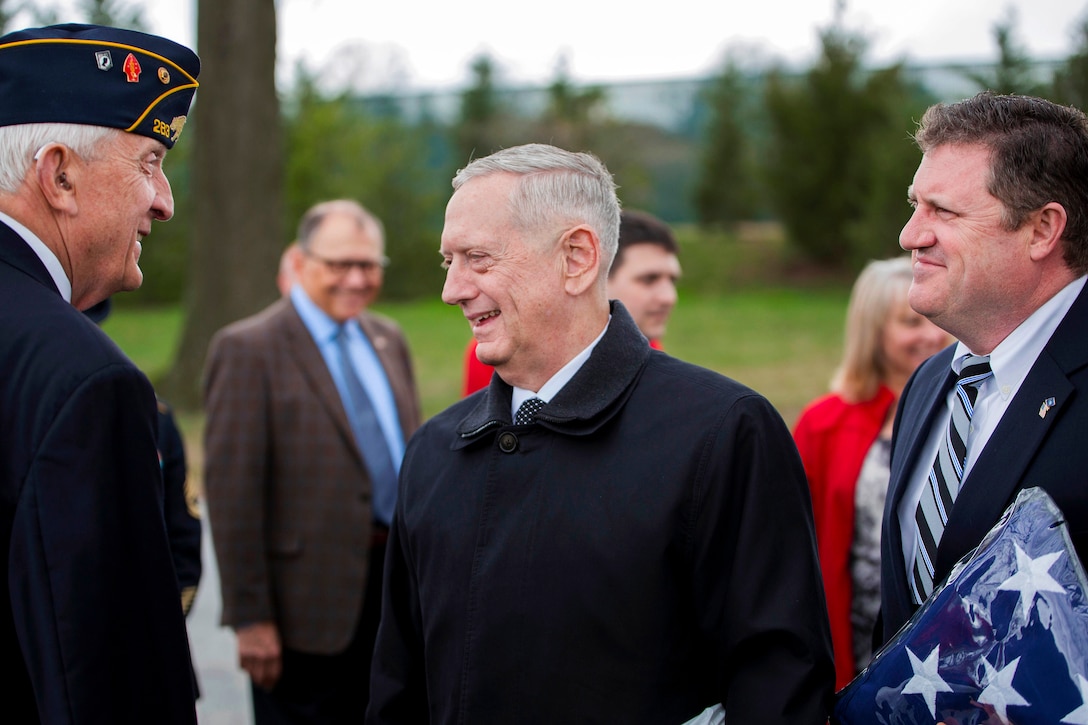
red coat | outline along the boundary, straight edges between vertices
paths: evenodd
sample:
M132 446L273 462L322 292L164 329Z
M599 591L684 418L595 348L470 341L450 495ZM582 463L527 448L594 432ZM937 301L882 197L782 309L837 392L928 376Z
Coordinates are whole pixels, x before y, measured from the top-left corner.
M478 390L488 386L490 382L494 368L479 361L476 355L477 341L473 337L466 348L464 360L464 373L462 391L462 396L465 397Z
M836 690L844 686L855 676L851 622L852 582L850 570L850 551L854 532L856 483L866 456L884 424L896 396L883 385L872 400L852 405L836 394L829 394L810 403L800 415L793 435L804 465L810 488L819 555L830 620L836 667Z

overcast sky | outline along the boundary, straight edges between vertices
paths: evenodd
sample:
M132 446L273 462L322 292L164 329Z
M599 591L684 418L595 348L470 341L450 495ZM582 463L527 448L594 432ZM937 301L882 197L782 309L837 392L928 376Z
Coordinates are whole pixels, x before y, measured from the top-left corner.
M362 87L396 86L419 89L460 87L468 80L471 58L487 51L508 83L541 83L553 79L559 58L566 57L570 75L579 83L688 77L708 74L719 68L727 48L740 49L747 58L765 57L803 63L816 55L818 29L829 24L834 14L834 0L668 0L650 3L591 0L552 0L519 5L508 0L412 1L369 3L358 0L277 0L280 77L285 78L298 60L336 80L352 78ZM1088 14L1088 0L846 0L847 26L864 32L871 40L869 60L879 62L903 58L915 61L993 60L996 56L993 26L1014 11L1018 41L1035 58L1064 58L1072 51L1075 30ZM183 0L148 0L142 4L153 31L190 45L195 41L194 2Z

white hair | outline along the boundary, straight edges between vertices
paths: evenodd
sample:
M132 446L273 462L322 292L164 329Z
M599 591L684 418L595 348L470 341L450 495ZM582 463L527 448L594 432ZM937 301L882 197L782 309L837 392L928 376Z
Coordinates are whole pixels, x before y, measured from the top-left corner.
M18 191L38 151L49 143L63 144L84 158L91 158L101 143L123 131L106 127L81 124L53 123L32 123L4 126L0 127L0 193L10 194Z
M452 183L455 191L472 179L496 173L510 173L521 177L510 199L511 210L518 225L525 231L549 230L556 225L586 223L596 231L600 239L602 251L602 269L607 271L617 251L620 221L620 207L616 194L616 186L611 174L600 160L588 153L574 153L547 144L527 144L506 149L473 161L455 176Z

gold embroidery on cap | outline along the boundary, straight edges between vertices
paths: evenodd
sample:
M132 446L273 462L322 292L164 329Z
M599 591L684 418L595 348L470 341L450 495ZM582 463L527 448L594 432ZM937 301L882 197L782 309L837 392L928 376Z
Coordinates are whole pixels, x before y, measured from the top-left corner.
M171 139L174 143L178 140L185 124L187 116L175 116L171 122L170 127L173 132Z

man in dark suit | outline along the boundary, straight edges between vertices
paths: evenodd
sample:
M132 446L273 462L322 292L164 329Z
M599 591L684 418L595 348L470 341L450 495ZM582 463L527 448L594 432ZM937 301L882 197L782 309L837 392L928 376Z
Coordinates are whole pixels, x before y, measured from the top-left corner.
M385 725L476 723L622 723L628 725L697 722L823 724L827 717L834 678L828 621L819 574L808 492L801 461L784 422L766 399L741 384L653 350L622 303L607 299L607 274L618 245L620 211L611 174L596 157L531 143L475 160L455 177L440 246L447 272L442 299L460 307L478 343L479 358L497 370L488 387L427 421L408 445L390 540L383 609L366 722Z
M286 296L255 316L227 326L211 342L206 373L205 489L223 593L223 622L236 630L240 663L250 676L257 723L357 723L365 709L370 659L379 615L382 563L396 492L396 475L407 439L420 423L420 409L406 341L393 322L364 311L380 291L385 262L381 222L355 202L340 200L315 205L301 220L293 263L296 281Z
M5 675L3 720L15 723L195 723L194 687L184 620L163 517L163 484L156 449L156 401L148 380L82 312L115 292L139 287L141 242L154 222L171 218L174 204L161 162L178 137L197 85L199 59L189 50L163 38L100 26L67 25L20 31L0 38L0 375L0 666Z
M1083 472L1088 469L1088 296L1084 288L1088 255L1088 120L1082 112L1036 98L987 94L927 110L915 138L924 155L908 194L915 211L899 237L902 246L913 253L914 278L909 297L912 307L961 340L921 366L903 391L896 423L882 543L882 639L890 638L946 576L956 561L975 547L1023 487L1044 487L1062 509L1080 557L1088 561L1088 493Z

